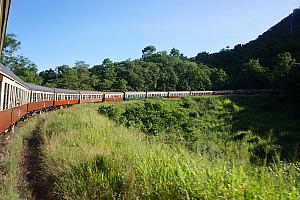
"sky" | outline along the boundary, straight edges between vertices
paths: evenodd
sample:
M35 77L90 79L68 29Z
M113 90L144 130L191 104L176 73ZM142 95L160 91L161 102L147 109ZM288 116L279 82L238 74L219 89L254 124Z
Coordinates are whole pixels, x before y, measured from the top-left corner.
M104 59L109 58L116 61L141 58L142 49L148 45L155 45L158 51L165 50L169 52L173 47L179 49L185 56L194 57L200 52L205 51L212 53L228 46L232 47L237 44L243 44L255 39L261 34L287 16L300 6L300 0L25 0L11 0L10 14L6 33L14 33L21 42L21 49L17 52L37 64L40 71L65 64L73 66L76 61L84 61L91 65L101 64Z

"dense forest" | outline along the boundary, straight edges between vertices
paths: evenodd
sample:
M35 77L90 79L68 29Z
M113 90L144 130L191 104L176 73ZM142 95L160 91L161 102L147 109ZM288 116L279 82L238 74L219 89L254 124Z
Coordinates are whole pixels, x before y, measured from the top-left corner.
M8 34L6 38L2 62L25 81L51 87L75 89L111 91L134 91L157 90L209 90L247 88L275 88L292 94L299 93L300 89L300 9L295 9L293 13L271 28L256 39L244 45L238 44L232 49L223 49L217 53L210 54L206 52L199 53L196 57L188 58L181 53L178 49L174 48L169 52L165 51L156 51L156 47L151 45L147 46L143 49L141 58L133 60L129 59L121 62L115 62L108 58L103 60L101 64L90 66L85 61L77 61L73 66L63 65L54 67L39 73L36 65L27 58L16 54L17 51L20 47L20 43L13 34Z

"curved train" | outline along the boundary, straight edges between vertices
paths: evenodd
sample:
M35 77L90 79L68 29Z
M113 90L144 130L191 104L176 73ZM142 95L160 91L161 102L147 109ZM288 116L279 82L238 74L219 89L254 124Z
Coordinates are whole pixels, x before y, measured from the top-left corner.
M92 103L110 101L117 101L150 98L179 98L185 96L221 95L228 94L246 94L271 93L271 89L257 89L235 90L205 91L159 91L137 92L105 92L95 91L73 90L54 88L50 88L33 84L27 83L22 80L7 68L0 63L0 134L10 129L19 120L28 115L38 112L75 104L86 103Z

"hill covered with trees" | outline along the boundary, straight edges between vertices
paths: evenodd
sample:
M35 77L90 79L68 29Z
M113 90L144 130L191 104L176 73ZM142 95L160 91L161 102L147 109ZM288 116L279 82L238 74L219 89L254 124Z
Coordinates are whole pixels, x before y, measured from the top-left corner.
M221 66L231 78L229 85L235 88L240 86L243 87L278 87L278 82L282 82L282 80L278 80L279 77L283 77L288 75L293 76L299 71L299 64L295 68L291 67L300 61L300 8L294 10L291 14L272 27L256 39L245 44L236 44L233 49L223 49L219 52L210 54L211 53L203 52L191 59L199 63L203 63L209 66ZM286 69L278 69L284 67L282 62L285 62L289 67L285 66ZM292 70L293 74L289 74L290 70ZM279 74L280 72L285 71L283 74Z

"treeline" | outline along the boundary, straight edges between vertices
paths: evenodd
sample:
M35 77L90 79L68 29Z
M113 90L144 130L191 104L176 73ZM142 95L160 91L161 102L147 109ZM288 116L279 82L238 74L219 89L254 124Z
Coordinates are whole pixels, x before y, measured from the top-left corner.
M114 62L108 58L104 59L102 63L98 65L90 66L83 61L77 61L74 66L62 65L38 73L37 66L28 59L22 56L15 56L16 52L20 47L20 42L16 40L16 36L12 34L7 35L2 60L3 64L10 68L14 73L25 81L50 87L64 88L69 89L95 90L108 91L125 91L166 90L194 90L225 89L228 77L223 69L211 67L195 62L182 55L179 50L174 48L168 54L166 51L156 52L156 47L149 45L142 50L142 56L140 59L130 60L130 59L120 62Z
M74 89L84 89L128 91L163 90L194 90L217 89L221 89L225 88L227 76L223 69L209 68L201 63L199 64L190 60L182 55L177 49L172 49L170 53L164 51L155 53L155 46L148 46L142 51L143 55L141 59L131 60L130 59L120 62L114 62L109 59L105 59L101 64L90 67L83 61L76 62L74 68L66 65L59 66L54 69L47 70L40 73L43 85L54 87L60 87Z
M300 93L300 66L289 52L283 52L274 57L274 66L263 66L258 58L253 58L242 64L234 73L223 66L216 66L206 65L194 58L188 58L181 53L178 49L173 48L169 53L165 51L156 52L156 48L152 45L145 47L142 51L142 57L134 60L127 60L119 62L114 62L108 58L103 60L102 64L90 66L83 61L77 61L74 66L62 65L38 73L37 66L28 59L22 56L15 56L15 52L20 48L20 42L17 41L14 35L8 35L6 40L2 62L12 70L17 75L25 81L50 87L64 88L69 89L112 91L142 91L195 90L211 90L230 89L253 88L275 88L281 91L286 91L292 94L296 94Z

